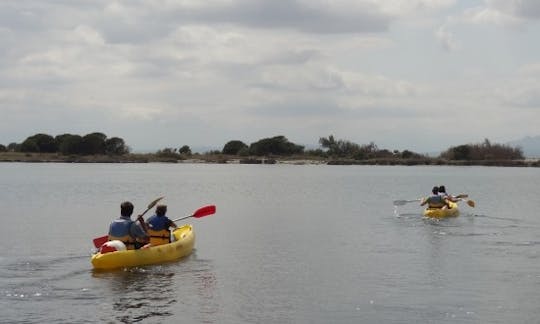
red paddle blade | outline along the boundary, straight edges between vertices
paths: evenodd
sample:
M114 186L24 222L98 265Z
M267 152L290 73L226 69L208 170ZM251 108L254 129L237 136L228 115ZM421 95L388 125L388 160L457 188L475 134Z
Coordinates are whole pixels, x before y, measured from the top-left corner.
M193 213L192 217L198 218L210 215L215 214L216 210L216 206L214 205L209 205L200 208Z
M108 235L107 235L93 239L94 246L97 248L99 248L105 243L108 241Z

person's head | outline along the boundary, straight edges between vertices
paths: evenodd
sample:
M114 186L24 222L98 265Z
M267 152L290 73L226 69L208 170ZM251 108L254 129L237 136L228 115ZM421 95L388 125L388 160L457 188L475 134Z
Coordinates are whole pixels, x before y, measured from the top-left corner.
M437 195L439 191L439 188L436 186L432 188L432 193L435 195Z
M446 190L444 185L441 185L440 187L439 185L438 192L442 193L446 193Z
M121 207L121 215L126 217L130 217L133 212L134 207L132 203L128 201L126 201L122 203L120 207Z
M164 216L166 214L167 210L167 206L165 205L158 205L156 208L156 215L160 216Z

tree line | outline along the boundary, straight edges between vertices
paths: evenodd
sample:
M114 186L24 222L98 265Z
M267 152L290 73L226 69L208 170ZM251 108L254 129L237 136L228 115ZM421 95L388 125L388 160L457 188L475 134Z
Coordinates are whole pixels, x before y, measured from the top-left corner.
M98 132L94 132L83 136L74 134L62 134L54 137L48 134L38 133L27 138L21 143L10 143L8 146L0 145L0 151L22 152L35 153L60 153L64 155L96 155L100 154L113 155L122 155L130 153L130 149L122 138L116 137L108 138L105 134Z
M430 159L427 155L407 150L393 150L381 149L373 142L366 144L359 144L343 139L337 139L332 135L319 138L319 149L306 150L304 146L290 142L284 135L261 139L248 145L240 140L232 140L227 142L221 150L207 152L208 156L219 154L230 156L274 156L278 157L297 156L360 160L381 159ZM30 136L21 143L12 143L7 146L0 145L0 151L51 153L90 155L104 154L109 155L124 155L130 153L130 149L122 138L116 137L108 138L104 133L95 132L83 136L70 134L64 134L53 137L49 135L41 133ZM461 145L449 148L440 154L438 158L446 160L462 160L466 161L483 160L523 160L524 156L521 148L491 142L486 138L483 143ZM172 158L180 158L193 155L189 145L184 145L178 148L166 148L158 150L155 154L159 157Z

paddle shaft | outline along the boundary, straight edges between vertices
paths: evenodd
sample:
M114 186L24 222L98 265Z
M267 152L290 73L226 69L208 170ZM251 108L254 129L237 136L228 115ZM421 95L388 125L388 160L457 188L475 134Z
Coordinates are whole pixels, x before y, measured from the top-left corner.
M144 220L143 216L152 208L162 199L165 197L160 197L156 199L147 206L147 208L142 214L138 215L137 219L141 225L141 226L146 233L148 230L148 228Z
M188 216L172 220L172 222L174 222L189 218L194 217L194 215L189 215L191 216Z

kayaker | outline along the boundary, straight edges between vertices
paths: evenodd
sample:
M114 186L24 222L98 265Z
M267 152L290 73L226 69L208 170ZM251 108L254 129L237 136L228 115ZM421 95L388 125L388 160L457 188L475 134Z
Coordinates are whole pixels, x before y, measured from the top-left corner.
M438 187L438 194L444 198L452 202L457 202L460 200L455 197L454 196L447 193L444 185L442 185Z
M130 218L133 212L134 207L132 203L127 200L120 205L121 216L110 224L108 237L109 241L115 240L119 240L123 242L128 250L138 249L148 243L148 237L143 228Z
M439 195L439 188L440 187L436 186L432 188L432 195L426 198L424 198L420 205L423 206L427 204L429 209L435 209L448 208L450 207L447 200L442 196Z
M166 216L167 209L167 205L158 205L155 210L155 214L147 219L148 234L150 238L150 242L152 246L157 245L165 244L171 242L170 237L171 237L170 233L169 228L175 228L178 226Z

